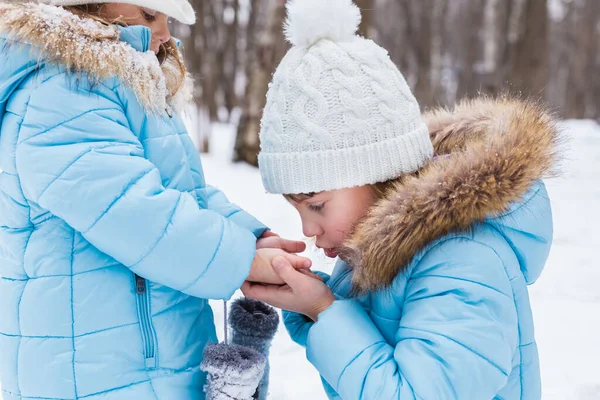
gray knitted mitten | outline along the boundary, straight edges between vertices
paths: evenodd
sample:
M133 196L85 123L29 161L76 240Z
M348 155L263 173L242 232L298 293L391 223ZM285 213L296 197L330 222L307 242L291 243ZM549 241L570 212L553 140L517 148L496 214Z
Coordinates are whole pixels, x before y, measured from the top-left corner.
M253 349L239 345L220 343L216 344L212 343L207 345L204 351L204 358L201 364L201 370L208 373L207 381L204 389L206 396L206 400L251 400L256 399L257 388L263 375L265 365L267 361L265 357Z
M266 360L266 364L263 376L258 388L258 395L257 399L264 400L267 398L269 381L269 350L274 336L277 330L279 323L279 316L274 308L261 301L245 298L239 298L232 303L229 318L229 324L231 328L232 343L252 348L264 356Z

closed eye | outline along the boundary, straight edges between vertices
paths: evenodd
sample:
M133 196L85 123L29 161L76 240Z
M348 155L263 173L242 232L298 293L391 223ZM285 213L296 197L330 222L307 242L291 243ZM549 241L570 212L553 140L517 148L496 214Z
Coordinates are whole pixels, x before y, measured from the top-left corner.
M322 211L324 207L324 203L320 203L322 204L308 204L308 209L311 211L316 212L320 212Z
M154 15L150 14L145 11L142 10L142 13L145 20L149 22L154 22L156 19L156 15Z

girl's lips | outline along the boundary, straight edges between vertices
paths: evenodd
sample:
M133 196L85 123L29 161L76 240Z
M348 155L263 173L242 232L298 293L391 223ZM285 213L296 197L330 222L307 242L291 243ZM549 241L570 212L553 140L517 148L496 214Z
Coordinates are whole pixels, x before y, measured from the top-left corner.
M323 249L324 252L327 257L331 258L335 258L338 256L338 252L334 249Z

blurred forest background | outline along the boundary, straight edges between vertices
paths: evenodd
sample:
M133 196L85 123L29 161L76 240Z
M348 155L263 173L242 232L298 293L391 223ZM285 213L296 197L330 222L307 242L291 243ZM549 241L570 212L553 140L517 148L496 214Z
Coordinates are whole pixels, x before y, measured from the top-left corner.
M452 105L456 100L481 93L493 94L508 90L544 99L563 117L600 119L600 79L594 78L600 69L600 0L354 0L364 14L359 34L373 39L388 50L392 59L404 74L424 110L439 105ZM190 0L196 10L198 21L194 26L174 25L172 34L182 39L187 66L197 81L195 118L201 151L207 151L212 122L225 122L235 124L238 130L233 161L245 161L256 166L259 147L258 132L268 84L275 68L288 48L283 35L283 25L286 13L286 0Z

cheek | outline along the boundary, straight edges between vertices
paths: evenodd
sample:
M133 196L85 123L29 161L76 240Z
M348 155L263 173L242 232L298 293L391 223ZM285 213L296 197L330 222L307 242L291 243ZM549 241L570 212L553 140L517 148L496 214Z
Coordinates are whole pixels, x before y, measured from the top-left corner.
M342 212L339 212L329 220L325 228L328 238L333 244L338 245L342 243L352 231L356 222L354 216L340 210Z
M346 202L337 207L335 214L331 219L330 230L336 233L337 238L342 240L352 233L357 223L365 216L369 208L369 203L356 203Z

